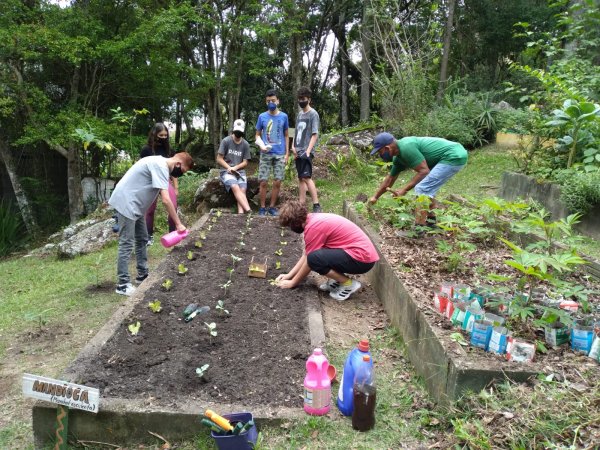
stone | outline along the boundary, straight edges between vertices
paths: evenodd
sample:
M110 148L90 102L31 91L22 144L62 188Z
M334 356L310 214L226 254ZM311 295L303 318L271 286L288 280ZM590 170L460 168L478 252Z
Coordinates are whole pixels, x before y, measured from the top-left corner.
M209 174L208 178L201 183L196 191L194 198L194 203L199 211L207 211L212 208L229 207L236 205L235 198L231 192L227 192L218 176L219 170L213 169ZM250 201L258 192L259 188L259 183L257 177L248 177L248 183L246 195Z
M79 231L71 235L65 240L61 242L57 245L57 253L60 258L72 258L76 256L94 252L104 247L108 242L117 240L119 234L112 231L112 227L114 223L114 219L107 219L99 222L93 221L83 221L75 225L67 228L75 229L79 229ZM86 223L85 228L79 225Z

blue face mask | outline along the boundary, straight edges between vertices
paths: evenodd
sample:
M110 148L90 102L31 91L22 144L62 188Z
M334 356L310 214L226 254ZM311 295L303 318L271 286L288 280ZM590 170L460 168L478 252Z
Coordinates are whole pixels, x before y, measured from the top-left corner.
M269 102L267 106L268 106L268 110L271 111L275 111L277 108L277 104L273 102Z
M388 150L379 155L383 161L388 162L392 162L393 158L389 150Z

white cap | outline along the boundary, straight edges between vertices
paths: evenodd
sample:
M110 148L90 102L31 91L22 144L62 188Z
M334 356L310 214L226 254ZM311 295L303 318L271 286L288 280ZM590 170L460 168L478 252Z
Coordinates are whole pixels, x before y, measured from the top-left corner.
M233 131L239 131L244 132L245 130L245 123L242 119L238 119L234 121L233 127Z

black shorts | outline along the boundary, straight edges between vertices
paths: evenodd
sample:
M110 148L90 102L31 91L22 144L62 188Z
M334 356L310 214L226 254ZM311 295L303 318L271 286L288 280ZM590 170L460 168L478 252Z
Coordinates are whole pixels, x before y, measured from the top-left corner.
M367 272L375 265L375 261L367 263L358 261L353 258L345 251L341 249L335 249L323 248L307 254L307 263L312 270L322 275L327 274L331 269L341 274L362 274Z
M305 155L299 157L295 159L295 163L297 171L298 178L312 178L312 158L314 157L312 154L308 157Z

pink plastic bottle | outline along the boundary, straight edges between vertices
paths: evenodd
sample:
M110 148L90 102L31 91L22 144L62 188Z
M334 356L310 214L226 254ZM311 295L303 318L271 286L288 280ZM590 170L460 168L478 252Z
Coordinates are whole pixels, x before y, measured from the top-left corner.
M187 229L181 233L176 230L166 234L161 237L161 242L164 247L168 248L173 246L177 244L182 240L188 236L189 232Z
M321 348L316 348L308 359L306 365L307 373L304 380L304 408L305 412L311 415L323 415L328 413L330 409L331 397L331 383L327 371L329 364L327 359L323 354Z

